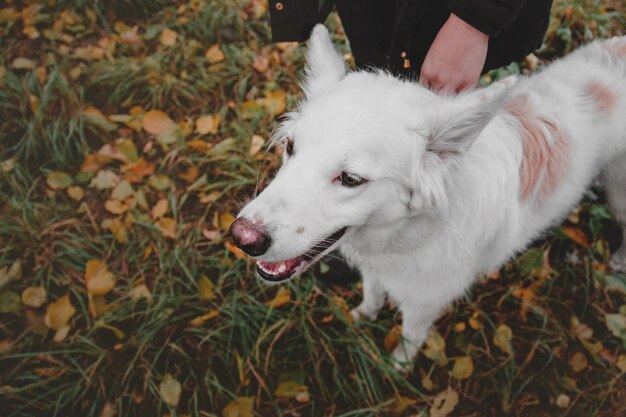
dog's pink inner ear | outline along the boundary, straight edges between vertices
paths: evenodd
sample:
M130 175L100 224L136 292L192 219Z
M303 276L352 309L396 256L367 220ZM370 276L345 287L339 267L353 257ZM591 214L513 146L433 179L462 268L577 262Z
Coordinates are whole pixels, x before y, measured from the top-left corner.
M506 104L505 109L518 121L523 148L523 155L520 167L520 194L523 199L527 199L538 189L537 198L544 198L555 190L566 171L569 157L569 145L562 131L555 122L545 117L535 115L534 110L527 95L519 95Z

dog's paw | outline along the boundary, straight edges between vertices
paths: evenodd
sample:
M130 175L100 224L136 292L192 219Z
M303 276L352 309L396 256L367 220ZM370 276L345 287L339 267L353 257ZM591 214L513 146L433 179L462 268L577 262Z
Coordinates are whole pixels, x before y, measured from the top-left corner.
M364 320L373 321L375 320L377 316L377 312L375 313L370 312L365 309L362 308L362 306L358 306L351 310L350 309L350 314L354 321L360 321Z
M412 367L414 359L417 353L417 349L407 343L400 343L393 351L391 355L393 362L394 369L400 372L405 373L409 373Z

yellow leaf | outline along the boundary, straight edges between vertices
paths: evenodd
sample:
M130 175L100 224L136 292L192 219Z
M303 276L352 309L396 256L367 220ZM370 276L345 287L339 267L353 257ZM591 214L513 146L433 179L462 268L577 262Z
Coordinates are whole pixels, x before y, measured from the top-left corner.
M290 290L286 287L280 287L275 297L271 300L270 300L265 303L268 307L273 308L277 308L290 302L291 300L291 294Z
M203 276L198 283L198 296L200 300L205 301L212 300L216 298L213 288L213 284L211 280L207 277Z
M572 334L581 340L586 340L590 339L593 335L593 330L589 326L585 324L580 322L575 316L572 316L570 320L570 330Z
M45 323L50 329L58 330L67 325L67 324L76 311L70 300L69 294L66 294L48 305L45 317Z
M469 378L472 375L474 367L471 357L465 356L456 359L454 363L453 368L450 375L454 378L461 380Z
M190 325L195 327L199 326L203 324L207 321L216 317L220 315L220 311L218 310L212 310L207 313L203 315L199 316L195 318L190 321Z
M65 325L57 330L54 335L53 340L55 343L59 343L64 340L67 336L70 330L71 329L69 325Z
M88 293L88 309L92 318L95 319L99 317L106 311L108 306L106 302L106 298L103 296L94 296Z
M430 417L446 417L454 410L456 406L459 402L459 398L458 393L451 388L446 389L448 390L443 391L436 396L430 409Z
M445 352L445 347L446 345L445 340L438 331L434 330L431 334L425 343L425 347L423 350L424 355L431 360L436 361L441 365L445 365L447 362L447 358Z
M67 194L73 199L77 201L79 201L83 199L84 195L85 194L83 189L79 186L71 186L67 188Z
M37 287L30 287L25 289L22 294L22 300L24 304L30 307L38 308L45 303L47 294L44 287L39 286Z
M121 166L120 168L124 173L124 177L133 183L141 182L142 178L149 176L153 174L155 170L155 164L147 161L143 157L139 157L137 161L127 164Z
M619 369L623 372L626 372L626 355L619 355L616 364L618 368Z
M227 231L228 231L231 225L235 220L235 218L231 213L227 212L223 213L221 213L219 217L219 225L222 230Z
M512 339L513 333L510 327L505 324L501 324L496 330L493 339L493 344L509 355L513 355L512 344Z
M86 156L81 166L80 171L83 172L96 172L100 170L103 166L111 161L109 158L97 153L94 154L90 154Z
M252 156L256 155L262 148L264 146L265 142L264 138L258 135L252 135L250 143L250 146L248 154Z
M267 109L271 116L275 116L283 113L286 109L286 93L282 91L268 92L265 97L257 100L258 103Z
M197 139L193 140L191 140L187 142L187 146L192 149L199 152L204 153L208 152L212 147L212 144L203 140Z
M157 219L162 217L166 214L169 209L169 205L167 199L160 199L152 209L151 212L151 217L156 220Z
M180 396L182 391L182 387L180 383L170 374L166 374L163 380L159 386L159 392L162 399L165 403L171 406L177 406L180 400Z
M221 118L219 115L206 115L199 117L196 121L196 127L195 131L201 135L212 134L216 134L220 124Z
M224 409L222 413L222 417L253 417L253 407L254 397L239 397L229 403Z
M175 233L176 225L174 218L165 217L160 219L155 223L160 232L162 236L169 238L174 238L176 237Z
M221 49L219 44L215 44L211 46L210 46L206 52L205 57L211 64L217 63L222 61L225 59L225 55Z
M134 191L129 181L124 179L115 186L111 194L111 198L117 200L123 200L133 195Z
M192 183L198 178L199 172L197 167L193 165L189 167L184 171L177 176L181 179L191 184Z
M29 70L33 69L34 65L33 61L29 59L21 57L18 57L13 61L12 66L13 68L23 70Z
M71 177L67 173L55 171L48 174L47 179L47 183L50 188L55 190L60 189L64 189L71 185L73 181Z
M107 200L105 203L105 209L111 213L116 214L121 214L129 210L131 207L133 201L132 197L123 201L115 200Z
M583 370L588 367L588 362L586 356L581 352L576 352L570 361L570 364L573 370L577 373Z
M166 28L161 32L160 43L165 46L171 46L175 45L177 39L178 33L168 28Z
M114 218L104 219L101 225L104 228L109 229L114 236L118 242L123 243L126 241L127 233L127 225L118 218Z
M146 300L148 302L152 302L153 298L151 293L147 286L145 284L141 284L131 289L130 295L133 301L137 301L142 298Z
M466 324L463 322L457 322L454 327L454 330L457 332L462 332L466 330Z
M406 397L400 395L396 395L395 398L394 405L391 411L394 415L400 415L407 409L412 405L416 404L417 400Z
M0 287L4 286L8 282L13 279L17 279L21 278L21 271L22 273L21 264L20 260L14 262L10 268L6 266L1 268L0 269Z
M88 261L86 265L85 278L87 290L91 295L103 295L111 291L115 284L116 279L113 273L109 271L107 266L102 260L93 259Z
M92 180L89 187L94 187L101 190L104 189L114 188L120 181L120 177L112 171L108 170L100 170L97 174Z
M148 185L158 190L163 191L169 189L173 184L172 180L166 175L162 174L153 174L148 180Z
M298 383L294 381L282 381L278 386L274 392L274 395L278 397L284 397L291 398L303 393L308 393L308 387L304 385Z
M561 394L557 397L556 401L556 405L560 408L568 408L570 404L571 401L569 396L565 394Z
M40 37L40 34L35 26L31 25L27 25L26 27L25 25L22 31L23 34L26 35L31 39L36 39Z
M384 339L384 347L387 352L391 352L399 345L402 329L402 325L395 325L387 334Z
M173 134L177 129L177 124L165 113L159 110L150 110L144 114L142 121L142 126L145 131L155 136L159 136L165 134Z

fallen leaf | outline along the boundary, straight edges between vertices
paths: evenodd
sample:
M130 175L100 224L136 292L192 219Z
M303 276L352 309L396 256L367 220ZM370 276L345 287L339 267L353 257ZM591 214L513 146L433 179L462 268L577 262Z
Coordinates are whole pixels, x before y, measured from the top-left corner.
M60 189L64 189L70 186L73 182L72 177L65 173L56 171L48 174L47 179L47 184L50 188L55 190Z
M55 301L48 305L44 321L47 326L52 329L58 330L67 325L69 321L76 311L70 300L69 294L60 297Z
M80 172L95 172L99 171L102 167L111 161L111 159L102 155L98 153L88 154L85 158L80 168Z
M260 73L264 73L269 67L269 60L267 56L268 55L261 54L257 55L254 61L252 66L256 71Z
M219 226L222 230L227 231L228 231L231 225L235 220L235 217L229 212L224 212L219 215Z
M109 229L118 242L123 243L126 241L127 233L127 225L118 218L116 217L103 220L101 226L104 228Z
M141 157L135 162L123 165L119 168L124 172L124 177L128 179L130 182L135 183L141 182L142 178L153 175L155 168L155 164L147 161Z
M172 46L176 44L176 41L178 36L177 32L174 31L168 28L166 28L161 32L160 43L165 46Z
M71 186L67 188L67 193L70 197L76 201L79 201L83 199L85 193L83 189L79 186Z
M565 394L561 394L557 397L556 401L556 405L560 408L568 408L570 404L571 401L569 396Z
M465 357L460 357L455 360L451 374L452 377L457 379L462 380L469 378L472 374L474 369L473 362L470 356L463 356Z
M47 295L46 291L44 287L39 286L37 287L30 287L25 289L22 293L22 301L26 306L37 308L44 304L46 300Z
M448 390L443 391L436 396L430 409L430 417L446 417L454 410L456 406L459 402L459 398L458 393L451 388L446 389Z
M447 362L447 358L445 354L445 340L438 331L434 330L431 334L425 343L425 347L423 350L424 355L428 358L434 361L438 362L438 364L444 366Z
M94 296L88 292L88 309L90 314L93 319L95 319L101 316L107 310L108 306L106 301L106 297L102 296Z
M607 326L614 336L621 338L626 341L626 316L619 314L606 314L605 318Z
M177 125L168 115L163 112L159 110L150 110L144 114L142 121L142 126L145 131L155 136L166 134L174 133L177 129Z
M258 135L252 135L250 143L250 146L248 154L252 156L256 155L263 147L265 143L265 139L262 137Z
M199 326L203 324L207 321L212 319L220 315L220 311L218 310L212 310L207 313L202 315L195 318L190 321L190 325L195 327Z
M291 301L291 294L290 290L286 287L280 287L276 295L273 299L266 302L265 305L271 308L277 308L286 304Z
M253 409L254 397L239 397L229 403L223 410L222 417L253 417Z
M68 335L71 328L69 325L65 325L57 330L54 335L53 340L55 343L59 343L63 341L67 336Z
M179 381L170 374L166 374L163 380L159 386L159 392L162 399L165 403L171 406L177 406L180 400L180 396L182 391L182 387Z
M167 199L160 199L151 210L151 217L155 220L162 217L166 214L169 209L169 205Z
M13 291L6 289L0 291L0 313L15 313L19 312L22 308L22 303L19 295Z
M108 170L100 170L97 174L92 180L89 187L94 187L98 189L105 189L114 188L120 181L120 177L112 171Z
M590 247L588 239L583 231L575 227L563 226L561 229L566 236L573 241L586 248Z
M512 341L513 333L510 327L505 324L501 324L496 330L493 339L493 344L509 355L513 355L512 345Z
M225 59L225 55L221 49L219 44L214 44L208 48L205 54L205 58L212 64L214 64L222 61Z
M195 131L201 135L212 134L216 134L221 120L221 116L217 115L206 115L199 117L196 121L196 127Z
M111 291L115 284L116 278L114 274L108 270L106 263L97 259L87 261L85 273L85 279L87 290L91 295L103 295Z
M212 300L216 298L213 288L213 283L208 277L204 276L198 281L198 296L200 300L205 301Z
M17 279L21 278L22 269L21 266L21 261L17 260L10 267L6 266L0 268L0 287L3 286L13 279Z
M199 172L198 168L194 165L192 165L178 175L179 178L191 184L192 183L198 178Z
M213 145L210 143L203 140L197 139L193 140L191 140L186 143L186 145L190 148L194 150L202 153L206 153L211 149Z
M274 395L278 397L284 397L291 398L295 397L300 394L304 393L308 393L308 386L300 384L294 381L286 381L280 382L278 386L274 392Z
M402 325L395 325L387 334L384 339L384 347L387 352L391 352L399 345L401 336L402 329Z
M570 330L574 336L582 340L586 340L590 339L593 335L593 330L589 326L585 324L580 322L576 316L572 316L570 320Z
M588 366L588 362L586 356L581 352L576 352L573 356L570 361L570 364L573 370L577 373L587 368Z
M396 394L394 400L393 407L391 410L392 414L396 415L400 415L406 411L410 406L416 404L417 400L402 396Z
M267 93L265 97L257 100L258 103L264 107L265 107L272 117L284 113L286 109L286 93L282 91L275 91Z
M130 198L123 201L115 200L112 199L105 202L105 209L113 214L121 214L127 211L131 208L133 200L134 199Z
M21 57L18 57L13 61L12 66L13 68L21 70L29 70L33 69L34 65L33 61L29 59Z
M176 237L175 232L176 228L176 224L174 218L165 217L160 219L155 223L160 232L162 236L173 239Z
M3 172L7 173L12 171L15 167L16 159L14 158L10 158L0 162L0 168Z
M120 201L134 195L134 191L129 181L125 179L117 184L114 188L111 195L112 199L120 200Z
M152 302L153 298L151 293L147 286L144 284L140 284L140 285L133 287L130 292L131 299L136 302L137 301L143 298L144 299L148 302Z
M173 185L173 181L166 175L162 174L153 174L148 180L148 185L160 191L168 190Z
M619 355L617 361L616 360L616 365L622 372L626 372L626 355Z

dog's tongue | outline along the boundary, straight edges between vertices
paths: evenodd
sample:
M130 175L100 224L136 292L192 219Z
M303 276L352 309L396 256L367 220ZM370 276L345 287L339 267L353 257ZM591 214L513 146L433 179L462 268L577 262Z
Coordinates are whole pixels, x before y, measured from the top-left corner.
M264 271L274 275L281 275L290 271L296 268L303 260L296 258L275 262L257 261L257 265L259 265Z

